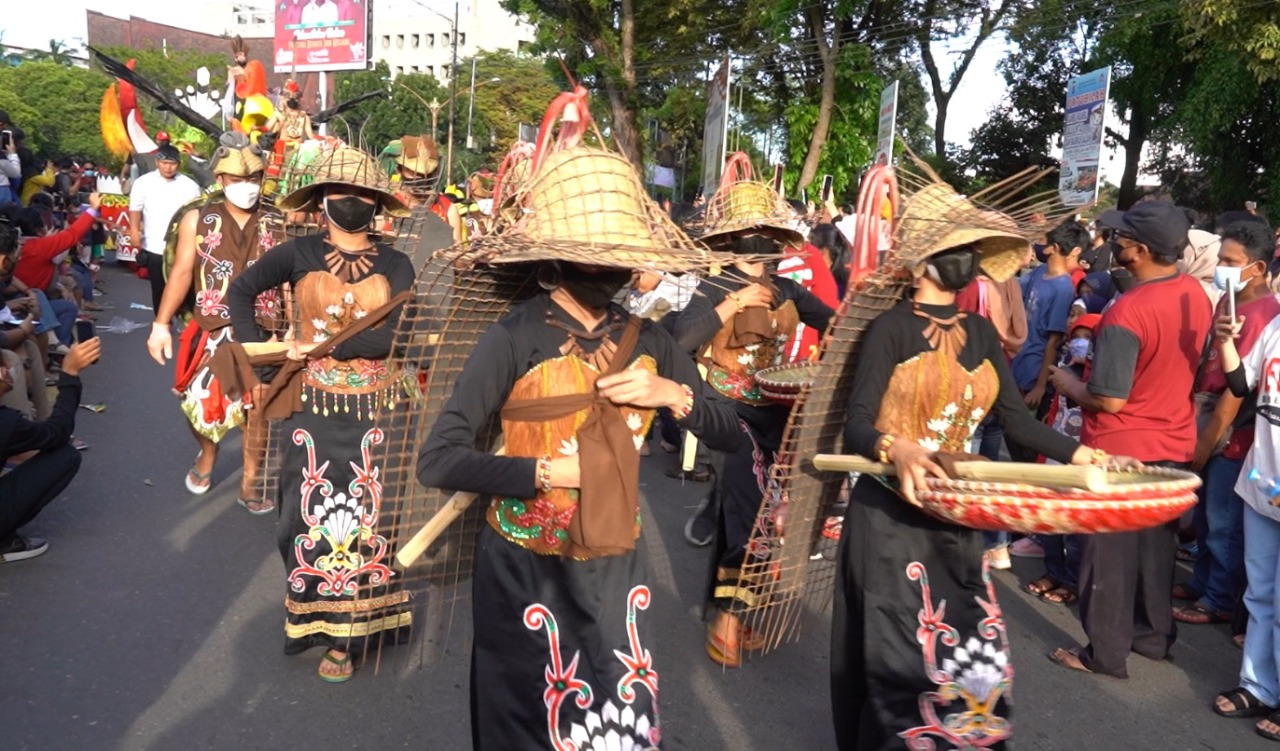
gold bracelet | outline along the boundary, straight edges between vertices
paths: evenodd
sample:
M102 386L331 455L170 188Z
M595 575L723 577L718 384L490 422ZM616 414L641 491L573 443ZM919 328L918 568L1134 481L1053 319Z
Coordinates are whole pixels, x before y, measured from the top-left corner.
M885 464L891 463L888 452L896 440L896 437L890 434L883 434L878 443L878 456L880 463Z
M746 307L737 293L729 293L728 297L736 303L737 307L737 311L740 312Z
M1091 450L1090 461L1091 464L1097 466L1105 466L1109 460L1109 455L1102 449L1095 448Z

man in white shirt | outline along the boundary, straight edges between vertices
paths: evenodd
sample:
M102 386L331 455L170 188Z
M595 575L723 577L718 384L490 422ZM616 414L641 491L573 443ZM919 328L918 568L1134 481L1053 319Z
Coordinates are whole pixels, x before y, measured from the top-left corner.
M840 215L834 223L837 228L845 238L852 248L855 241L856 226L857 222L856 215L856 210L852 204L844 204L840 210Z
M180 155L175 147L167 144L158 149L155 156L156 170L140 176L131 185L129 206L131 242L134 247L141 249L138 260L147 270L151 286L153 310L158 310L164 287L163 260L166 234L172 220L181 207L202 193L193 179L178 173Z
M338 7L336 3L329 0L312 0L302 9L301 20L304 26L336 26L340 20Z

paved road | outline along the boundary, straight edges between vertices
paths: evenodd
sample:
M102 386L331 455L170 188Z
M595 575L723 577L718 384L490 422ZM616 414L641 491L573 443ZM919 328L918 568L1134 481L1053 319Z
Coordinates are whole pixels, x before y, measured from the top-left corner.
M172 375L144 357L145 329L125 335L104 334L104 361L86 374L85 402L106 402L105 413L79 412L77 434L92 444L76 482L29 529L51 540L51 551L39 559L0 567L0 750L168 749L468 748L466 655L455 651L425 669L392 658L377 675L362 670L348 685L328 686L314 676L319 653L289 659L282 654L283 567L275 547L273 517L253 518L234 504L238 439L228 445L212 494L196 500L180 484L195 451L167 389ZM736 672L724 672L703 657L698 613L706 553L685 544L680 527L703 487L682 485L661 475L670 458L657 452L642 465L649 551L656 601L646 615L660 624L653 647L661 676L665 748L757 751L833 748L826 683L828 630L823 618L812 618L804 638ZM1067 673L1043 657L1054 646L1074 643L1082 635L1072 611L1035 602L1015 585L1038 574L1037 562L1018 561L1012 574L997 575L1017 665L1017 743L1019 749L1185 749L1225 751L1275 748L1252 735L1250 722L1223 720L1207 710L1213 692L1234 685L1240 657L1224 627L1185 628L1170 664L1131 659L1129 682ZM110 268L105 272L114 314L148 322L148 312L129 309L129 302L149 300L145 283Z

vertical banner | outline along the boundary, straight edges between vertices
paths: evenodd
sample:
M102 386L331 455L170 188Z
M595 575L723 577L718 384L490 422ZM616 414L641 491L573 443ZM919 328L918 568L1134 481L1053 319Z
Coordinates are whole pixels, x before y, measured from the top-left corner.
M1099 187L1099 170L1106 115L1109 104L1109 86L1112 69L1108 67L1070 78L1067 89L1065 126L1063 136L1063 152L1059 182L1059 197L1066 206L1083 206L1093 203L1096 199Z
M724 166L727 137L728 115L728 101L730 81L730 62L727 57L708 85L703 151L702 195L707 198L714 194L718 187Z
M368 64L368 8L366 0L275 0L274 35L274 71L278 73L297 72L310 72L365 69Z
M899 85L898 81L895 81L882 91L879 107L879 115L876 152L873 160L873 164L892 165Z

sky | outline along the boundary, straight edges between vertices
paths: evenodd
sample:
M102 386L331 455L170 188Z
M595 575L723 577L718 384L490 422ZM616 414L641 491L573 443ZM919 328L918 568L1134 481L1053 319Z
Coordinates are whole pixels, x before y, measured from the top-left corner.
M180 26L190 4L165 0L129 0L125 3L96 0L40 0L41 13L5 14L0 24L3 34L0 38L5 45L46 48L50 39L57 38L82 45L86 35L84 10L88 8L118 16L130 14L150 20ZM992 40L980 48L952 101L948 118L947 136L950 141L967 146L972 131L985 121L988 111L1004 97L1006 87L995 67L1005 53L1004 40ZM1122 160L1113 153L1103 155L1102 175L1117 184L1123 167ZM373 0L381 6L389 2L394 9L412 12L414 5L426 5L412 0ZM428 0L432 5L443 7L450 4L444 0ZM249 0L255 5L266 5L270 0ZM945 58L954 60L954 55Z

